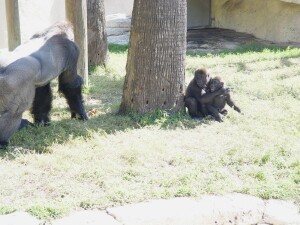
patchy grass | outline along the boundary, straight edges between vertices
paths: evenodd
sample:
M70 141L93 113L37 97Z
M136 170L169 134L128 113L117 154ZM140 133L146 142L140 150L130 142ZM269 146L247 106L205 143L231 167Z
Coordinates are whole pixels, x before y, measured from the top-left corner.
M224 124L207 119L201 121L193 120L184 114L169 115L160 111L142 116L136 115L120 116L115 114L120 104L125 71L127 47L110 46L110 59L106 68L100 67L91 69L90 81L91 85L85 92L86 108L94 113L90 120L86 122L70 120L64 99L55 94L52 115L52 125L48 127L30 128L19 132L13 136L10 147L0 153L0 213L4 214L18 210L24 210L44 219L57 218L72 210L79 209L102 208L153 199L188 196L195 197L210 193L220 194L228 192L240 192L267 198L292 199L300 206L300 66L300 48L251 48L247 46L234 52L225 52L215 55L187 55L186 84L191 80L194 69L204 66L210 68L211 74L223 76L228 85L234 88L233 97L244 113L240 115L230 109ZM31 119L28 113L24 116ZM57 85L53 83L55 90Z

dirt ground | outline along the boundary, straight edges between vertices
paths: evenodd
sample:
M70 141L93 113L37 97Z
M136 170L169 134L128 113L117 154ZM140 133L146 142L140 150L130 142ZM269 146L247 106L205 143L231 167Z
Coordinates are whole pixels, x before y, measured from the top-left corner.
M216 28L205 28L201 29L194 29L188 30L187 35L187 47L189 52L200 53L216 53L226 49L235 49L242 45L249 44L266 45L283 46L283 47L287 46L300 47L300 43L276 43L259 39L254 36L250 34L245 33L237 32L233 30Z

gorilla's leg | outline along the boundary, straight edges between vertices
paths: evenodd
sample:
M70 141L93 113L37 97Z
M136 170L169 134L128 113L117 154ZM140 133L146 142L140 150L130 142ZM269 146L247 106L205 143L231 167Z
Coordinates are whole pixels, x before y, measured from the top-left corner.
M82 90L82 82L83 84L82 78L78 75L77 74L77 64L80 50L76 44L72 42L69 42L69 57L68 62L66 66L66 70L59 76L59 91L63 93L66 99L70 109L71 113L71 118L77 118L81 120L87 120L88 118L85 111L83 103Z
M225 116L228 114L227 108L226 110L225 108L220 111L220 113Z
M8 111L1 114L0 115L0 149L3 148L4 148L9 144L9 140L12 135L17 131L20 125L21 121L21 115L14 115Z
M34 123L37 124L45 125L45 126L50 124L49 113L51 109L52 98L52 94L50 84L49 82L48 84L42 87L39 87L35 89L35 96L31 110L31 112L33 115L34 119Z
M65 83L64 81L66 76L68 76L69 71L65 71L59 78L59 91L63 93L65 97L70 108L71 114L71 118L76 118L82 120L87 120L88 118L85 111L83 103L82 90L82 82L83 84L82 78L78 75L76 75L75 79L71 82Z
M203 117L203 116L200 111L202 109L199 106L199 105L196 99L191 97L189 97L184 100L185 101L185 105L188 109L188 111L189 115L193 118L196 118Z
M20 130L27 127L29 125L33 126L33 124L26 119L22 119L20 124L18 130Z
M213 107L215 106L208 105L207 108L210 114L214 117L216 121L220 122L224 122L223 121L224 116L219 112L217 108Z

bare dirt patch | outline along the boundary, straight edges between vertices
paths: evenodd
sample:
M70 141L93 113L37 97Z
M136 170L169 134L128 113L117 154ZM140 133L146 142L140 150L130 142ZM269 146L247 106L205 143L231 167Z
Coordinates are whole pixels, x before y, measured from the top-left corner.
M272 46L277 46L288 47L286 46L300 47L300 43L276 43L256 38L256 37L250 34L238 32L229 29L211 28L204 28L202 29L194 29L188 30L187 35L187 47L189 52L196 53L217 53L227 49L232 50L237 48L240 46L247 44L261 45Z

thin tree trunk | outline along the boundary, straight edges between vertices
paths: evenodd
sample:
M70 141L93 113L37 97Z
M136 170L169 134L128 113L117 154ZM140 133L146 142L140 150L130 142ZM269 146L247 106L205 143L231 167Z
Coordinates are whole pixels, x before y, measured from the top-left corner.
M21 44L20 24L19 15L19 11L18 0L6 0L6 15L7 23L8 35L8 39L9 51L13 51L15 48Z
M88 86L88 55L87 32L87 11L86 0L65 0L66 10L66 16L69 21L73 24L74 28L74 35L75 41L78 45L80 50L80 54L78 62L78 73L83 77L85 86Z
M88 59L89 65L102 65L106 63L108 50L107 47L107 37L105 21L105 15L104 0L87 0L88 20L87 19L88 29Z
M132 111L140 113L144 113L159 109L175 112L183 109L184 86L185 76L186 33L187 25L186 0L153 0L149 1L143 0L135 0L134 5L128 56L126 69L126 73L122 101L119 113L127 113Z

